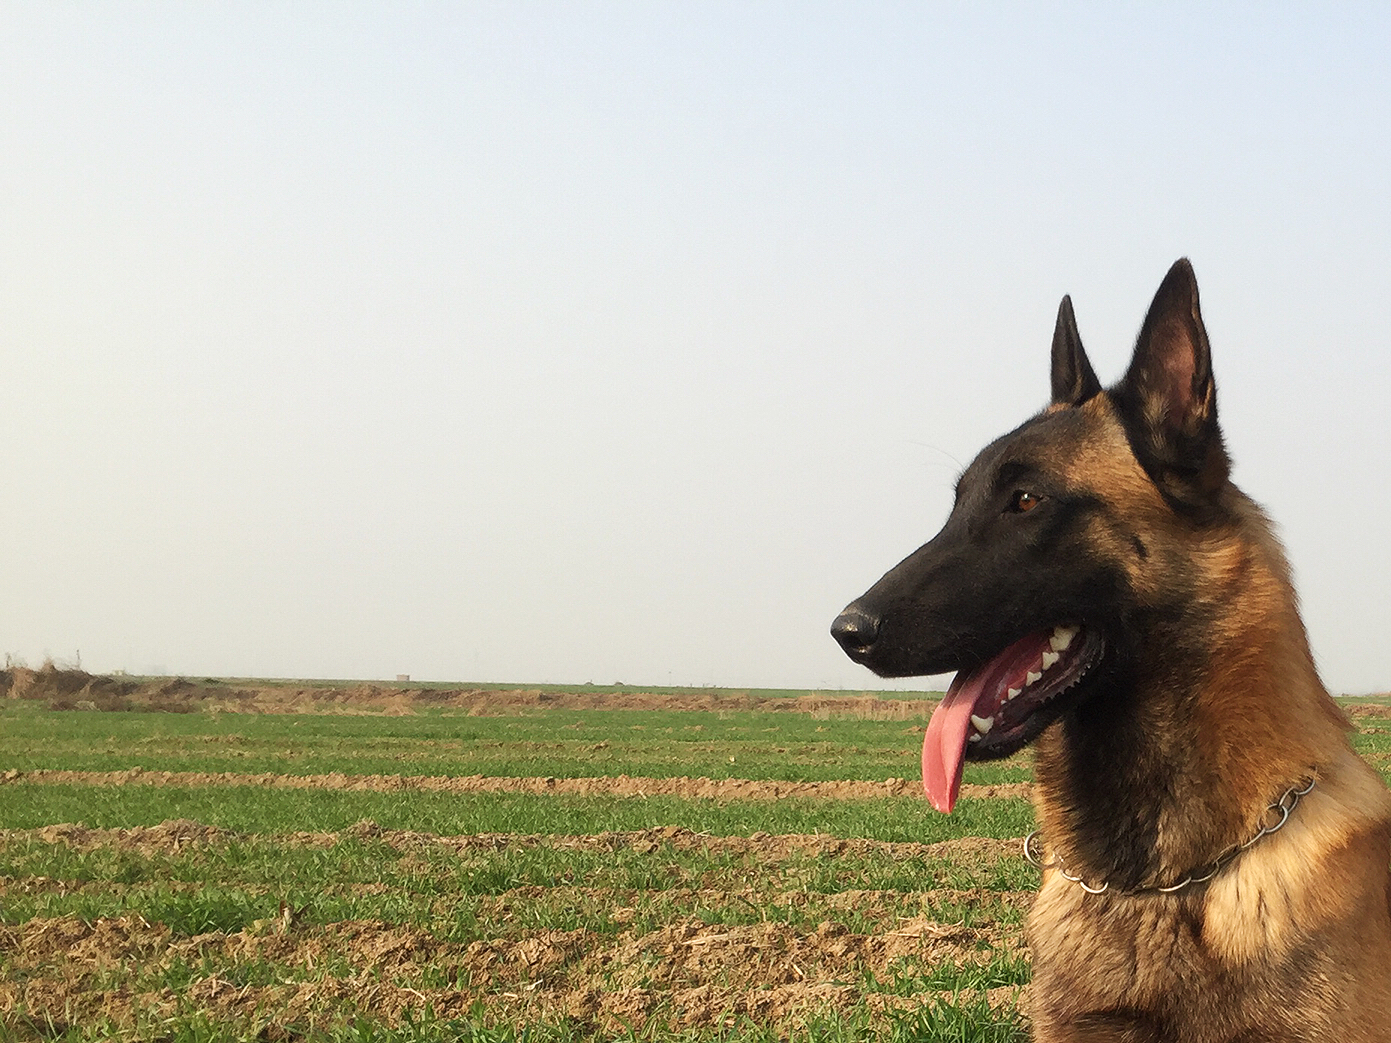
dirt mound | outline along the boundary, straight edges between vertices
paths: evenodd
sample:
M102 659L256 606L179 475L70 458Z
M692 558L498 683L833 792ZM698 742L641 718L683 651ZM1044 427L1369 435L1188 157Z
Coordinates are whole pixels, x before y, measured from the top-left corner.
M531 777L361 775L342 774L298 775L267 773L213 773L150 771L136 768L113 772L92 772L42 769L23 772L13 769L0 774L0 783L22 781L47 784L178 786L182 787L216 787L239 786L378 792L438 792L449 793L510 792L573 796L657 797L667 796L691 799L736 800L775 800L793 798L852 800L921 796L921 785L917 780L889 778L881 782L846 780L807 782L731 779L629 777L549 778ZM960 796L973 799L1029 798L1033 789L1029 782L991 785L963 784Z
M294 682L214 679L110 677L47 663L37 670L15 665L0 671L0 697L45 701L52 709L117 711L132 710L187 712L198 710L256 713L349 713L403 715L439 708L480 716L547 710L769 711L807 714L825 718L846 716L885 720L913 720L928 716L937 700L823 693L788 695L721 689L697 689L651 692L634 689L592 690L580 685L572 690L519 686L515 688L387 685L374 683Z
M65 823L45 826L32 831L38 838L49 844L62 844L80 850L108 847L133 849L143 852L177 853L192 846L206 846L225 841L236 835L220 828L184 819L166 821L155 826L104 830L89 828L81 824ZM0 831L0 836L8 837L22 835L24 831Z
M186 713L206 708L214 701L223 709L242 708L252 700L252 694L216 683L197 683L181 678L147 680L90 674L80 669L59 667L47 662L37 670L19 666L10 666L0 671L0 697L47 702L49 709L117 711L139 710Z

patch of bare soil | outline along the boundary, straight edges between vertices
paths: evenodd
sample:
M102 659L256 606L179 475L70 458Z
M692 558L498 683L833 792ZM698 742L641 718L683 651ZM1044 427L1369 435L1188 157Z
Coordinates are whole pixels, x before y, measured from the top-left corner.
M709 835L674 826L570 836L504 833L449 836L410 831L384 829L366 819L345 832L348 836L376 841L405 852L437 847L455 853L525 849L542 846L571 850L615 851L629 849L649 854L666 847L676 850L695 850L738 855L756 854L761 861L770 862L797 856L881 855L894 859L929 858L976 863L1019 855L1022 841L972 837L930 843L896 842L838 838L825 835L755 833L747 837ZM37 837L47 843L63 844L76 850L107 848L138 851L143 854L174 854L195 848L216 846L247 838L245 834L188 820L169 820L153 827L97 829L71 823L50 825L31 830L1 830L0 838ZM278 838L308 846L331 847L345 834L305 832Z
M561 691L520 686L514 689L446 688L367 683L288 682L171 678L147 679L92 675L78 669L62 669L50 663L37 670L15 665L0 671L0 697L43 701L55 709L249 712L254 713L350 713L404 715L427 709L450 709L474 715L506 715L528 710L559 709L706 711L756 710L889 720L925 719L935 707L936 700L883 698L875 696L810 693L799 696L780 696L729 690L694 690L672 693L632 691Z
M548 929L466 943L445 942L423 930L359 920L314 927L259 923L249 930L180 938L135 916L93 921L64 917L0 929L0 953L11 972L0 985L0 1008L66 1024L85 1024L104 1017L129 1026L139 1014L170 1014L192 1003L216 1020L273 1020L281 1025L313 1023L327 1015L366 1011L392 1022L429 1004L441 1017L464 1016L480 1001L497 1014L525 1017L572 1017L612 1032L718 1026L741 1014L775 1025L810 1009L843 1008L864 998L863 981L886 983L944 961L973 965L992 953L1022 953L1022 943L1015 933L914 918L882 935L864 935L830 921L808 929L772 923L730 926L685 920L616 935ZM158 982L163 967L202 967L205 971L179 990L159 986L104 988L112 969L140 965L142 982ZM230 968L268 964L285 969L272 985L246 985L222 976ZM1013 1005L1015 990L1000 990L992 1000ZM426 982L457 982L449 989Z
M277 788L383 792L440 792L449 793L512 792L572 796L659 797L724 800L777 800L789 798L820 798L838 800L866 800L887 797L918 797L922 791L919 781L892 777L881 782L843 780L812 782L731 779L630 777L548 778L531 777L359 775L344 774L294 775L271 773L213 773L150 771L134 768L115 772L95 772L41 769L29 771L9 770L0 775L0 784L21 781L49 784L178 786L182 787L252 786ZM990 785L962 784L961 797L978 799L1029 798L1033 787L1028 782Z

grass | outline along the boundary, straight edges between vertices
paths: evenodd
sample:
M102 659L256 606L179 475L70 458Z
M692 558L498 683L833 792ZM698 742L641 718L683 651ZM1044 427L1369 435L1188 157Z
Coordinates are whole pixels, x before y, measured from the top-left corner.
M110 786L16 782L0 787L0 828L30 829L53 823L81 823L93 828L151 826L170 819L188 819L240 832L266 834L300 831L340 831L368 818L384 828L451 835L486 833L573 835L674 826L721 836L746 836L756 832L810 834L889 841L932 842L968 835L1000 838L1019 837L1032 828L1032 809L1025 799L961 800L951 817L937 814L919 797L845 801L792 797L776 801L722 801L668 797L635 798L554 796L520 793L374 792L276 789L247 786L193 787L128 785Z
M615 934L620 923L654 929L676 917L698 917L702 922L732 924L771 922L808 927L830 918L867 930L883 930L904 916L931 914L956 921L979 923L986 909L994 920L1015 921L1017 909L980 898L965 909L949 896L960 889L1015 897L1036 884L1036 874L1017 858L990 859L946 853L929 858L894 858L881 851L795 852L774 858L756 848L733 850L716 845L598 846L580 850L563 841L499 850L457 851L444 841L402 849L374 840L342 835L329 845L278 838L239 838L177 850L141 850L109 843L87 848L47 842L22 832L0 840L0 877L30 882L0 898L0 923L16 925L38 918L74 916L86 922L135 914L187 937L214 930L233 932L278 915L282 899L308 923L327 925L351 919L401 923L430 930L446 940L465 942L527 927ZM506 895L508 922L500 927L486 915Z
M1021 922L1037 873L1018 857L964 844L928 852L878 843L1019 836L1033 826L1030 806L1019 798L963 799L951 816L936 815L922 799L730 801L483 793L377 792L228 785L159 786L37 783L22 776L0 786L0 947L0 1040L287 1040L506 1043L761 1043L787 1039L848 1043L1024 1043L1027 1028L1010 999L1031 977ZM16 700L0 700L0 771L40 769L447 775L680 775L805 781L915 776L922 721L815 716L772 708L703 712L545 710L475 718L436 710L400 717L55 711ZM188 818L229 832L175 844L176 829L137 835L36 832L61 821L117 830ZM1354 742L1381 771L1391 771L1391 721L1366 717ZM968 769L967 782L1027 781L1028 756ZM821 836L793 844L785 834Z
M133 769L211 772L317 774L483 775L509 777L679 776L793 781L872 780L917 775L923 722L836 717L768 711L719 711L541 710L491 718L434 713L410 717L58 711L17 700L0 700L0 769L114 771ZM1358 751L1391 780L1391 721L1367 718L1353 737ZM1001 762L966 765L966 783L1027 782L1032 776L1028 751Z
M37 783L20 777L1 786L0 901L0 1011L0 1042L11 1039L232 1039L593 1041L934 1040L1023 1041L1023 1023L1009 1007L988 1007L981 990L1015 988L1027 981L1027 960L982 939L1016 939L1033 871L1015 858L894 856L892 849L836 844L830 838L929 842L967 836L1017 837L1032 825L1025 800L963 800L951 817L936 815L922 799L730 801L486 793L374 792L230 785L172 786ZM0 702L0 768L441 775L677 775L795 780L879 779L915 774L922 723L775 712L553 711L475 718L435 711L407 717L62 712ZM24 832L62 821L115 830L154 824L183 818L233 831L211 843L142 846L110 834L72 845ZM963 939L947 952L902 940L907 954L887 963L876 942L917 921ZM794 964L840 999L788 1005L775 986ZM719 839L796 833L826 837L829 848L784 850ZM603 995L636 998L612 1016L569 1010L591 986ZM604 841L566 839L655 827L688 829L681 844L646 833ZM979 782L1028 779L1027 759L986 768ZM436 838L482 834L531 837L492 848ZM425 835L393 842L353 828L362 821ZM681 990L701 981L706 1008ZM50 934L61 939L49 956L36 956Z
M24 945L0 944L0 1011L8 981L22 994L0 1018L0 1039L224 1039L257 1037L272 1024L290 1029L283 1039L515 1039L744 1041L782 1039L1023 1041L1023 1023L1010 1009L987 1006L981 990L1018 988L1028 982L1028 964L1016 947L1023 899L1017 859L986 861L949 850L933 858L894 858L886 851L843 846L771 856L753 848L663 844L655 850L575 848L564 839L499 850L456 850L447 839L418 838L398 848L372 838L244 837L155 849L107 843L77 846L14 832L0 838L0 878L28 883L0 898L0 938L29 938ZM646 995L644 1020L624 1027L525 998L540 984L558 996ZM753 1006L778 994L751 983L802 965L813 979L831 979L838 1004L760 1011ZM907 940L898 956L884 957L878 940L923 919L960 942L948 952ZM679 983L699 974L728 1013L692 1021ZM672 937L737 947L710 969L695 942L672 949ZM104 997L134 997L140 1001L112 1015ZM981 890L963 905L950 888L963 882ZM409 1000L393 1013L373 1008Z
M113 771L131 769L241 773L462 775L581 777L627 775L653 777L679 776L809 781L913 776L917 772L924 721L880 720L762 711L541 710L491 718L439 713L395 717L367 716L57 711L13 700L0 702L0 765L23 771L38 769ZM967 782L1024 782L1030 777L1027 756L996 764L969 766Z
M482 1003L466 1017L442 1018L428 1010L405 1018L395 1027L364 1017L339 1026L224 1024L199 1013L182 1019L142 1018L133 1038L156 1039L170 1043L241 1043L248 1038L291 1039L304 1043L593 1043L593 1027L573 1018L535 1020L523 1025L499 1023ZM991 1008L983 999L968 999L957 1003L937 999L909 1011L824 1013L807 1017L793 1037L806 1043L1026 1043L1028 1034L1019 1016ZM632 1029L600 1037L620 1043L659 1039L664 1043L783 1043L788 1034L747 1018L735 1018L717 1028L698 1029L655 1035ZM35 1023L26 1031L8 1030L0 1021L0 1043L41 1040L45 1043L85 1043L132 1037L128 1027L104 1021L85 1027Z

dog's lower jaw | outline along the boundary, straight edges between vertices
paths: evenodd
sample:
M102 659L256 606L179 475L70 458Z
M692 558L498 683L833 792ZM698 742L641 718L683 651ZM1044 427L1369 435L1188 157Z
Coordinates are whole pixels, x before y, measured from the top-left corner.
M1107 644L1099 632L1089 627L1066 627L1076 633L1077 646L1072 661L1059 662L1060 655L1067 655L1067 645L1062 652L1054 651L1051 664L1045 652L1041 674L1030 674L1034 681L1025 680L1027 687L1007 689L997 711L977 721L973 718L974 734L968 737L966 757L971 760L993 760L1008 757L1035 741L1037 737L1069 710L1085 701L1090 692L1090 686L1106 656ZM1058 676L1049 677L1049 669L1059 670ZM1059 639L1054 637L1052 646L1055 650ZM1054 633L1065 629L1058 626Z
M978 750L977 759L991 759L1012 753L1040 733L1075 696L1069 696L1104 653L1105 643L1095 634L1075 624L1059 624L1015 639L986 658L978 667L960 671L934 712L924 734L922 757L924 790L936 809L947 814L953 809L960 787L964 760Z

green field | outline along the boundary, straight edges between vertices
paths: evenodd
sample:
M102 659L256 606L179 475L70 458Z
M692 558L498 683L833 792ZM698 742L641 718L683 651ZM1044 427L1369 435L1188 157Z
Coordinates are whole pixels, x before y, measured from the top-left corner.
M252 834L337 831L368 819L386 828L449 835L491 833L574 835L669 826L720 836L740 836L757 832L811 834L890 841L936 842L966 836L1017 837L1032 827L1032 811L1026 800L962 800L950 818L933 812L924 799L904 798L849 802L809 799L726 801L671 798L560 797L507 793L445 794L408 792L388 793L269 789L256 787L182 787L45 785L20 781L3 786L0 828L33 829L50 823L77 822L100 828L154 825L170 819L186 819Z
M39 768L104 771L140 768L171 771L383 774L587 777L623 774L656 777L678 776L806 781L841 779L880 780L917 774L924 721L833 719L789 712L720 711L538 710L512 716L478 717L433 711L410 717L279 714L275 715L72 711L56 713L28 703L0 701L0 764L23 771ZM996 765L970 765L968 782L1018 782L1030 778L1026 761L1013 760Z
M0 698L0 1040L608 1041L1024 1041L1027 1026L1016 1005L1030 978L1021 920L1038 876L1015 852L1033 812L1021 796L965 797L951 816L936 815L919 796L715 799L594 793L436 792L406 787L389 777L698 778L817 783L915 777L923 715L857 715L851 703L809 713L792 709L798 693L778 693L755 708L669 709L521 709L482 716L424 703L409 713L211 713L191 702L177 713L53 708L41 698ZM1391 769L1391 721L1361 717L1357 746L1384 773ZM969 783L1027 782L1028 754L968 771ZM294 788L241 781L263 773L303 777ZM26 775L39 770L99 773L76 781ZM208 773L194 784L163 778L161 772ZM375 789L343 788L373 776Z

